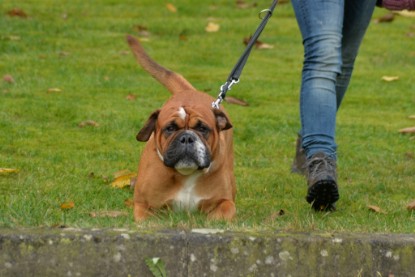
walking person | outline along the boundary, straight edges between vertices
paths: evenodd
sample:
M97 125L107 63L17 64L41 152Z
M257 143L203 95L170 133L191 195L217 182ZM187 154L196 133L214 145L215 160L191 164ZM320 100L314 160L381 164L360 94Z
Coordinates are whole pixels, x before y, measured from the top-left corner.
M358 51L376 5L385 7L392 10L415 9L415 0L292 0L292 3L303 41L304 53L300 99L301 130L298 135L296 154L291 171L306 175L308 186L306 201L311 204L313 209L320 211L335 210L335 202L339 199L339 194L337 178L337 146L335 141L336 115L348 87L350 81Z

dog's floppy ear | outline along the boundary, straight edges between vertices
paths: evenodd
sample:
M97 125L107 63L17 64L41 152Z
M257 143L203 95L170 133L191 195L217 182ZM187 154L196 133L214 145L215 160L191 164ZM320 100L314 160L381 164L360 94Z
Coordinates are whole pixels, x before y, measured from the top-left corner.
M218 128L220 131L225 130L232 128L232 124L230 122L226 114L222 111L218 109L213 109L213 112L215 116L216 120L216 124Z
M136 137L137 140L143 142L148 141L151 135L155 129L155 127L160 110L156 110L156 111L152 113L142 129L139 131Z

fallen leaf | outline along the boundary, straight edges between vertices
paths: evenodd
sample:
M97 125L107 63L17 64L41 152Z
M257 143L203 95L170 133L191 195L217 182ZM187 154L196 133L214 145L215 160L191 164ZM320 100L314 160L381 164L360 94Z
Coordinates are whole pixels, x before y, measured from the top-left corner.
M99 127L99 124L96 122L92 120L87 120L85 121L84 121L78 124L78 126L82 128L87 126L98 127Z
M177 12L177 8L172 4L171 3L167 3L166 6L169 11L173 13L176 13Z
M12 17L16 17L27 18L27 14L22 10L18 8L15 8L6 13Z
M68 202L65 202L60 205L61 210L65 211L68 210L73 209L75 206L74 202L72 201Z
M242 9L246 9L251 7L253 6L249 4L242 0L237 0L236 3L237 8Z
M134 205L133 199L127 199L124 201L124 205L129 208L133 207Z
M369 210L373 212L378 213L386 214L387 213L383 211L380 207L372 205L369 205L367 206Z
M183 30L179 35L179 39L183 41L186 41L187 39L187 32L188 34L187 30Z
M257 48L260 49L273 49L274 47L275 46L266 43L262 43L258 45Z
M406 159L411 160L415 159L415 151L414 153L412 152L406 152L404 155Z
M258 40L255 43L255 48L260 49L270 49L274 48L274 46L263 42ZM243 43L247 46L250 41L252 37L251 35L250 37L248 37L244 38Z
M11 41L17 41L21 40L21 37L19 36L13 35L9 35L11 36L6 36L5 38Z
M411 115L407 118L411 119L415 119L415 115Z
M399 76L382 76L382 80L387 82L391 82L394 81L399 80Z
M375 19L375 23L389 23L393 21L395 17L395 14L393 13L389 13L377 19Z
M0 175L5 175L17 173L20 171L18 169L10 168L0 168Z
M7 83L15 83L14 78L9 74L7 74L3 76L3 81Z
M92 212L90 213L90 217L97 218L105 217L114 218L125 216L128 216L129 214L128 212L124 211L95 211L97 212Z
M415 125L414 127L410 127L399 130L400 133L405 134L410 134L415 133Z
M112 183L111 181L111 186L115 188L121 188L119 189L129 186L131 186L131 178L135 178L137 175L137 173L131 173L128 171L123 171L122 175L120 175L116 176L114 181Z
M70 52L64 51L59 51L58 54L60 57L65 57L70 55Z
M394 12L402 16L407 17L415 17L415 12L413 11L404 10L402 11Z
M49 93L56 93L61 92L63 91L59 88L50 88L46 91Z
M144 37L148 37L150 36L150 32L148 31L147 27L140 25L136 25L134 28L137 32L139 36Z
M208 32L218 32L220 28L220 25L213 22L209 22L207 26L205 27L205 31Z
M274 212L267 218L265 220L266 223L270 223L274 222L277 218L282 216L285 215L285 211L282 209L276 212Z
M415 210L415 200L414 200L407 205L407 210L410 211Z
M248 106L250 105L246 102L240 99L230 96L226 96L225 100L227 103L234 104L242 106Z
M132 101L136 100L137 96L133 94L128 94L126 97L127 100Z
M133 173L130 170L126 169L123 170L120 170L114 173L113 174L114 178L117 178L125 175Z

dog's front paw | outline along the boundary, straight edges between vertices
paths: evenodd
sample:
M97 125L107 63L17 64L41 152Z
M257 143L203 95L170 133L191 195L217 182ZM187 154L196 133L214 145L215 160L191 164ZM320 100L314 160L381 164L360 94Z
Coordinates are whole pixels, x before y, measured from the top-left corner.
M231 221L234 217L236 213L236 208L234 202L230 200L223 200L217 207L208 214L208 219L211 220L224 220Z
M149 206L144 204L138 203L134 203L134 218L135 222L140 222L144 220L149 217L152 213L150 211Z

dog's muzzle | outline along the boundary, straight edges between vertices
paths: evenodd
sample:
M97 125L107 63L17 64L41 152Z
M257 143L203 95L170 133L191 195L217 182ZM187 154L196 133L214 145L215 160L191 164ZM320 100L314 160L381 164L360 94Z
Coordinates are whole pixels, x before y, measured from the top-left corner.
M197 134L192 131L184 131L177 134L163 156L163 161L166 166L174 168L179 172L185 175L190 174L197 170L203 169L209 167L211 162L210 152L204 143Z

